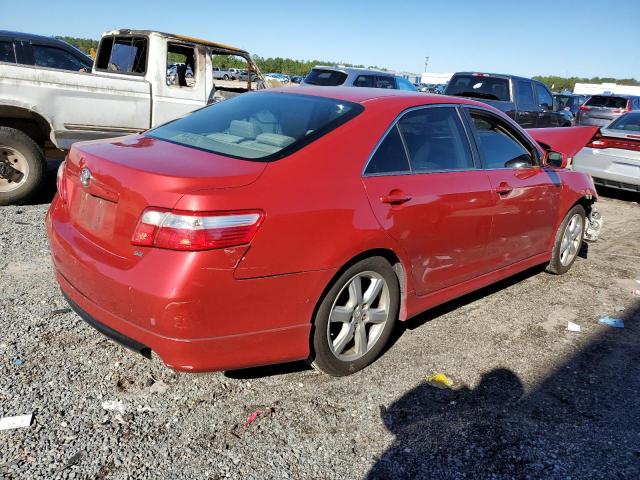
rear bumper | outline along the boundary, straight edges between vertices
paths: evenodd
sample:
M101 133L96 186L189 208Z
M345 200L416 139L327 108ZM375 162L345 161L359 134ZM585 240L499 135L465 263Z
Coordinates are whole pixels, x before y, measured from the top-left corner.
M640 191L640 158L633 158L637 153L614 149L602 150L585 147L573 158L573 170L591 175L596 185L602 185L622 189L634 191Z
M242 280L234 279L234 269L224 265L216 268L214 263L225 252L184 256L183 252L147 251L142 259L120 265L75 231L56 197L47 216L47 230L57 281L74 310L86 321L103 333L130 348L145 353L152 349L170 368L182 371L209 371L241 368L304 359L309 356L309 339L313 309L321 293L335 272L324 270Z

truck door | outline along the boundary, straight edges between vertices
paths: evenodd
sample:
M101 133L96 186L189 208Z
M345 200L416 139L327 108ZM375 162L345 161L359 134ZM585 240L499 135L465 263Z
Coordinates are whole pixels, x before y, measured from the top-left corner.
M206 58L205 51L192 44L175 41L171 41L158 45L158 76L152 86L152 126L156 126L184 115L196 109L206 105ZM165 54L162 56L163 46Z
M535 101L532 82L528 80L514 80L515 93L516 113L515 121L524 128L535 128L537 125L537 120L538 114L541 109L537 106Z
M58 53L44 50L34 57L38 66L34 69L38 79L37 87L48 95L46 102L42 102L44 111L53 122L58 146L66 150L74 141L114 137L143 131L150 127L150 85L144 78L147 71L148 45L148 38L144 36L123 35L125 36L105 36L101 41L94 68L95 74L62 70L49 61ZM41 60L38 65L38 56Z
M537 104L540 109L537 119L537 128L554 127L559 126L559 117L553 110L553 98L551 94L543 84L535 82L535 88L537 100Z

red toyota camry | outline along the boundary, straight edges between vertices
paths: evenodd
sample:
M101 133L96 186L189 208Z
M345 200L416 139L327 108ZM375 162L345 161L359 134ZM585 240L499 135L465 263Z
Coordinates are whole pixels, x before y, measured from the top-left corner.
M75 144L59 171L57 192L46 221L57 279L72 308L99 331L142 353L156 352L169 367L184 371L222 370L303 359L330 375L347 375L370 364L382 350L397 319L404 320L434 306L538 264L557 274L567 272L576 258L596 193L589 176L563 169L567 161L593 134L576 129L531 132L535 139L499 111L471 100L376 89L321 87L277 90L244 94L136 136Z

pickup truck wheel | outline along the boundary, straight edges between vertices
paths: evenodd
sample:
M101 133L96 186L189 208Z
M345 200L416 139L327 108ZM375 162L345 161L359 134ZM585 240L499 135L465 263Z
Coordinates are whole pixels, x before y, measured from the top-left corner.
M398 314L400 294L397 276L388 261L381 257L370 257L353 265L334 281L320 302L313 324L311 343L312 351L309 361L314 368L333 376L345 376L364 368L375 360L383 349L391 333Z
M557 232L552 252L551 260L546 269L548 272L560 275L566 273L571 267L578 255L583 241L585 222L585 209L580 205L575 205L566 215Z
M229 76L228 74L224 74L223 78L225 79L223 80L229 80Z
M0 205L6 205L25 201L31 196L41 183L44 174L45 158L41 149L31 138L21 131L10 127L0 127Z

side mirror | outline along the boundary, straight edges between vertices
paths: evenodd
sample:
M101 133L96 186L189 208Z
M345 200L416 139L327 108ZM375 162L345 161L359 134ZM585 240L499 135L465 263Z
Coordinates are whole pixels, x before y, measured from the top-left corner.
M562 169L566 168L568 164L568 160L567 156L561 153L554 151L547 151L545 158L545 165L555 168L559 168Z

